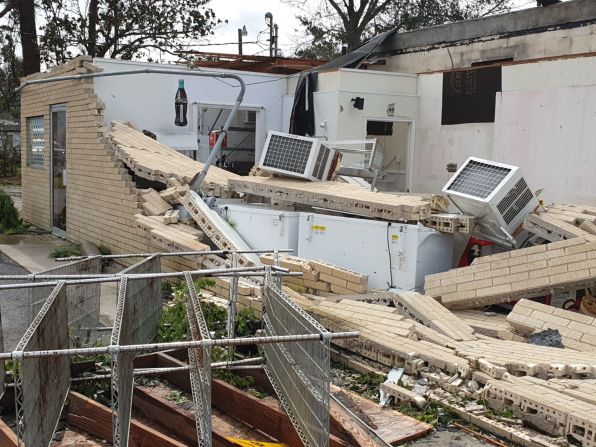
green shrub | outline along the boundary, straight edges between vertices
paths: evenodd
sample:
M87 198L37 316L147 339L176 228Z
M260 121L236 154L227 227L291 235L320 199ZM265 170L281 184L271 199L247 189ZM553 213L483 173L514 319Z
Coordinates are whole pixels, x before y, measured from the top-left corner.
M4 192L0 190L0 233L7 234L15 234L24 232L26 228L21 220L12 200L10 196Z
M61 258L74 256L78 256L83 255L81 243L70 242L68 243L54 247L50 252L48 257L55 258Z

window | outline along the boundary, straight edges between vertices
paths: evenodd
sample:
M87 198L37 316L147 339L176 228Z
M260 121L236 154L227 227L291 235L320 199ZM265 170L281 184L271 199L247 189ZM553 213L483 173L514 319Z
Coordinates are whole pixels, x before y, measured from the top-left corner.
M496 93L501 91L502 80L501 73L502 66L495 67L477 68L443 73L442 125L451 125L456 124L494 122L495 116Z
M28 139L27 146L27 165L32 166L43 167L44 163L45 136L44 121L43 116L37 117L27 118Z

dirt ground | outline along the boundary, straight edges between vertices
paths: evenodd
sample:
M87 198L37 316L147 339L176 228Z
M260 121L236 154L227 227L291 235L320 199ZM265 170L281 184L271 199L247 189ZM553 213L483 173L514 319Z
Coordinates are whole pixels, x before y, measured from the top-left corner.
M419 447L425 446L432 447L481 447L490 446L491 444L487 443L459 430L454 430L440 429L419 440L406 444L406 446Z

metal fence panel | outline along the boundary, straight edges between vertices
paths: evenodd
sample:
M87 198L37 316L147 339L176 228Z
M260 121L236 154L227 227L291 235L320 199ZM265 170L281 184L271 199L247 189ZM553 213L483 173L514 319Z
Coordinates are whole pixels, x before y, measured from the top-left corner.
M206 346L200 349L188 349L189 358L191 386L195 411L195 415L197 435L199 442L199 447L212 447L211 418L211 346ZM185 277L190 300L187 304L187 314L191 336L193 341L202 340L210 340L210 335L202 311L198 295L192 277L189 273L185 273Z
M66 296L68 308L68 324L71 337L71 345L81 347L95 344L97 339L102 337L96 332L99 326L101 291L101 283L92 284L71 284L66 286ZM91 274L100 274L102 263L100 256L70 263L47 270L36 274L70 275ZM51 293L52 287L29 288L29 323L33 320L47 297ZM34 283L35 275L31 275Z
M26 358L15 362L15 398L17 421L17 436L28 446L48 446L51 440L70 386L70 359L66 357L44 357L40 358ZM67 319L66 288L64 282L60 282L52 291L32 323L16 347L16 351L30 351L54 349L67 349L69 345L68 328L64 323Z
M132 298L132 321L134 325L132 329L132 343L137 344L146 343L152 340L156 334L162 310L163 304L160 278L149 278L151 279L133 280L129 279L127 289L127 295ZM150 273L161 273L160 255L153 255L122 271L122 275Z
M264 308L265 336L308 334L322 334L321 340L282 344L267 344L262 347L266 361L265 370L283 406L306 447L328 447L329 441L330 337L326 329L290 300L279 288L269 269L267 269L264 291Z

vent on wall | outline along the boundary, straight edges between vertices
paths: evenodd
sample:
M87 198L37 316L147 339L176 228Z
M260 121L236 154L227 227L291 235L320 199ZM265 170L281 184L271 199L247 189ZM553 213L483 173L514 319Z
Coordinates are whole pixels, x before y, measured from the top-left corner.
M315 181L329 180L334 176L333 167L338 164L333 162L340 154L328 147L320 140L316 138L304 137L291 134L270 131L258 166L263 170L278 174L307 179Z
M462 213L473 215L477 218L479 236L501 244L510 245L515 242L513 236L525 218L534 208L538 203L518 167L470 157L454 175L443 189Z

